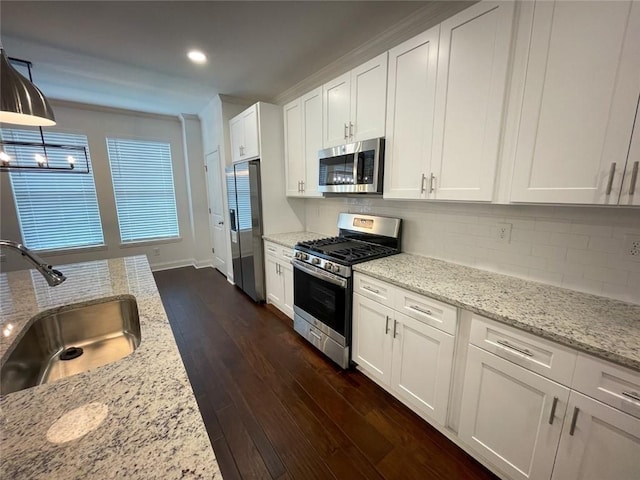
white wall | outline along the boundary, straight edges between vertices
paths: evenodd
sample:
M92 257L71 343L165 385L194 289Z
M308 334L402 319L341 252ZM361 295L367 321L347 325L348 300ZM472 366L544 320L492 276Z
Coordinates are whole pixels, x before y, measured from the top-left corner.
M43 255L53 265L133 255L146 254L152 266L157 269L188 265L203 261L202 255L211 249L209 236L200 234L201 225L208 225L208 220L200 206L206 203L204 184L200 169L203 163L199 119L191 117L185 120L186 143L183 145L183 129L179 118L92 106L67 102L51 101L59 124L47 130L86 134L88 139L106 246L102 248ZM135 246L121 246L105 137L109 136L170 142L179 225L181 240ZM3 173L0 177L1 210L0 225L0 238L20 240L20 230L8 176ZM6 250L6 260L1 264L2 271L29 268L28 264L14 252ZM188 185L186 154L193 165L191 176L194 184ZM189 204L194 204L195 213L193 217ZM160 251L155 255L156 248Z
M376 214L403 218L402 251L427 256L541 282L640 304L640 259L623 255L624 235L628 233L640 234L640 210L629 208L582 207L522 205L497 205L396 201L354 197L329 199L306 199L306 230L331 235L337 235L337 214L343 211ZM499 222L512 223L511 243L502 244L493 239L493 227Z

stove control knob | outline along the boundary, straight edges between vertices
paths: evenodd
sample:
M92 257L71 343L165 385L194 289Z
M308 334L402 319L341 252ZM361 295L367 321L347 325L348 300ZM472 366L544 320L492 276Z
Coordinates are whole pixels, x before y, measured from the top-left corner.
M332 271L334 266L333 264L329 262L325 262L324 267L326 270L331 271Z
M313 258L311 262L312 264L317 265L320 263L320 259L318 258Z
M297 259L301 259L302 257L302 253L300 252L295 252L295 258Z
M301 253L301 259L303 260L307 260L309 258L308 254L304 253Z
M338 273L340 272L340 266L338 265L333 265L333 272Z

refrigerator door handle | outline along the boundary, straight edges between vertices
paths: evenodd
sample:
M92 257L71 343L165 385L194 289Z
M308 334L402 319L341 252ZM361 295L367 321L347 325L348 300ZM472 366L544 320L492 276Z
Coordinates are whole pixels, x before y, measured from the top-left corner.
M235 209L229 209L230 225L230 230L233 231L237 231L236 213Z

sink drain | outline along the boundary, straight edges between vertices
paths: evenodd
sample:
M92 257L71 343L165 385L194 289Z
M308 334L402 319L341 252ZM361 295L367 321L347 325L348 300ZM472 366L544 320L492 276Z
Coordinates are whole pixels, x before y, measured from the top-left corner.
M60 360L65 361L71 360L77 358L83 354L83 349L80 347L70 347L61 352L59 356Z

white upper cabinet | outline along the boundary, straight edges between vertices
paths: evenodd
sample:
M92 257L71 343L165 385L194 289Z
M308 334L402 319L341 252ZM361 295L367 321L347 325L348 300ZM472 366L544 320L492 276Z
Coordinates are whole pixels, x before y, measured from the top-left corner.
M634 168L625 168L640 90L640 3L630 1L596 2L539 1L534 3L523 2L520 28L525 30L528 47L523 54L527 57L510 201L529 202L603 204L618 204L625 170L631 174Z
M492 200L499 148L512 30L514 7L513 2L480 2L452 17L439 25L390 50L389 64L384 197L396 199L429 199L487 201Z
M232 154L232 161L234 162L250 160L259 158L260 154L260 149L258 129L258 118L257 105L253 105L230 120L230 131Z
M439 25L405 42L389 51L389 62L386 133L384 198L411 199L426 198L424 183L425 172L429 172L431 160L434 103L436 87L436 74L438 57Z
M385 128L386 89L387 71L387 52L327 83L322 87L324 127L323 143L324 149L348 143L384 136Z
M286 195L296 197L317 197L322 195L318 192L318 151L322 149L322 88L320 87L284 106L283 110L284 124L285 154L286 184Z
M500 142L514 10L514 2L480 2L449 19L441 24L437 74L433 139L433 157L429 187L435 199L488 201L492 200Z
M634 128L626 166L626 170L623 177L622 190L619 203L622 205L633 205L640 206L640 182L639 178L640 174L640 119L636 112L636 120L634 124Z

